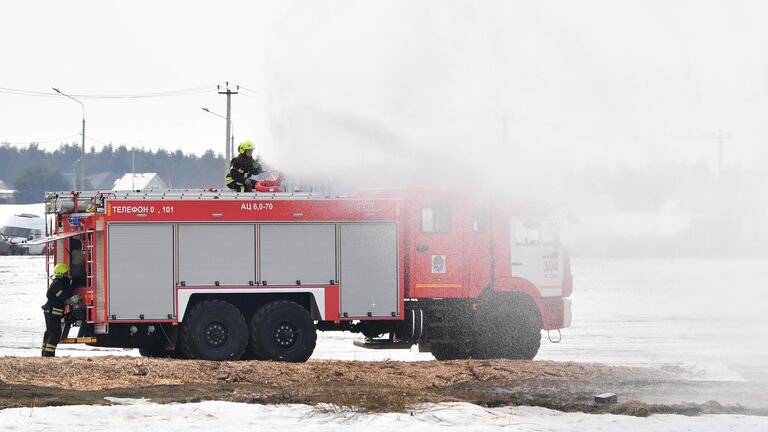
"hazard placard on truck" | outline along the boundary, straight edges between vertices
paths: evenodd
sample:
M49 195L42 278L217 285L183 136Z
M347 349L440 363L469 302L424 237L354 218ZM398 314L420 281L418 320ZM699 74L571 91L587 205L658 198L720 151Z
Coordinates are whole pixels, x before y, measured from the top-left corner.
M49 236L38 241L52 243L49 263L68 262L82 300L68 314L68 324L79 328L77 337L63 340L105 347L139 348L142 355L217 360L260 359L303 362L313 354L317 331L350 331L364 335L356 345L368 348L410 348L415 345L439 359L484 358L532 359L540 348L541 330L557 330L570 326L571 273L569 259L559 242L554 223L516 211L505 202L447 191L413 188L363 190L351 196L335 198L299 193L240 193L206 190L135 192L47 192L45 201Z

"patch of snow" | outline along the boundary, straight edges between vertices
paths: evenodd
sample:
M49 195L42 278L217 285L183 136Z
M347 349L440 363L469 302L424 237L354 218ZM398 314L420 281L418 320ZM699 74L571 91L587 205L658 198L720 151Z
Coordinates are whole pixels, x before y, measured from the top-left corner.
M662 432L696 430L735 430L746 432L768 430L768 417L729 415L705 415L694 417L675 415L655 415L645 418L615 415L594 415L579 413L564 413L543 408L523 407L486 408L464 403L427 405L406 413L375 413L369 414L340 410L335 412L306 405L258 405L213 401L197 403L161 405L140 401L133 405L52 407L48 408L15 408L0 411L0 422L5 430L24 432L60 428L63 424L68 428L87 430L108 430L112 432L132 432L136 430L153 430L189 432L215 430L223 431L272 429L300 432L327 432L359 431L362 427L367 432L390 432L396 428L398 432L422 432L426 430L454 430L483 432L497 430L534 431L559 431L620 432L642 430Z

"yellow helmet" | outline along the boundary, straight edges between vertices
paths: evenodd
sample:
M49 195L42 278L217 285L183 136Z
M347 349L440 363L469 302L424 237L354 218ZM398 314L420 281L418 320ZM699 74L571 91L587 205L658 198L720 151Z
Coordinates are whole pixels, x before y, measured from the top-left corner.
M61 277L66 275L66 274L69 270L69 265L68 265L64 263L60 263L55 265L54 270L54 276L57 277Z
M256 149L254 145L251 141L247 140L245 141L244 141L239 145L238 150L240 154L244 154L247 150L251 150Z

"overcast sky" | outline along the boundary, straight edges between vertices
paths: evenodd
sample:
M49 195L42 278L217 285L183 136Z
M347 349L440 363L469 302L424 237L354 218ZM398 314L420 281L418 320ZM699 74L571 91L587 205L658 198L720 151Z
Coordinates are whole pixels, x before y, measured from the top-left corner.
M201 88L201 92L173 97L99 99L82 97L86 111L88 146L105 143L203 153L207 148L223 154L226 122L200 110L202 106L224 115L226 98L216 93L216 85L228 81L248 88L232 98L235 140L252 139L268 160L285 167L309 172L318 167L343 168L348 164L383 164L408 170L419 164L437 160L441 168L468 161L476 169L502 162L521 169L544 165L555 167L622 162L633 166L668 161L703 161L716 164L718 130L724 134L724 164L754 166L768 160L768 1L345 1L238 2L100 1L49 1L4 2L0 9L0 88L52 93L51 86L76 95L131 95ZM55 149L63 137L78 143L82 108L67 98L26 96L0 89L0 141L22 144L38 140L43 148Z

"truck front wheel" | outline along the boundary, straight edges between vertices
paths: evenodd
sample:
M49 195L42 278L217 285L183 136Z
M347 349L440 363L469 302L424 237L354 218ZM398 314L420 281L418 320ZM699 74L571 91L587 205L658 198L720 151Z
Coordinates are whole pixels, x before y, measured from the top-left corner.
M241 313L233 304L220 300L209 300L197 304L190 310L184 320L180 336L183 352L193 359L216 360L238 360L245 351L248 340L248 327Z
M531 298L523 294L499 294L478 306L478 319L476 339L475 358L499 358L532 360L540 349L541 331L542 326L538 308Z
M247 353L255 358L291 362L304 362L311 356L316 344L316 330L314 322L307 310L297 303L286 300L280 300L266 304L255 313L250 322L250 342Z

